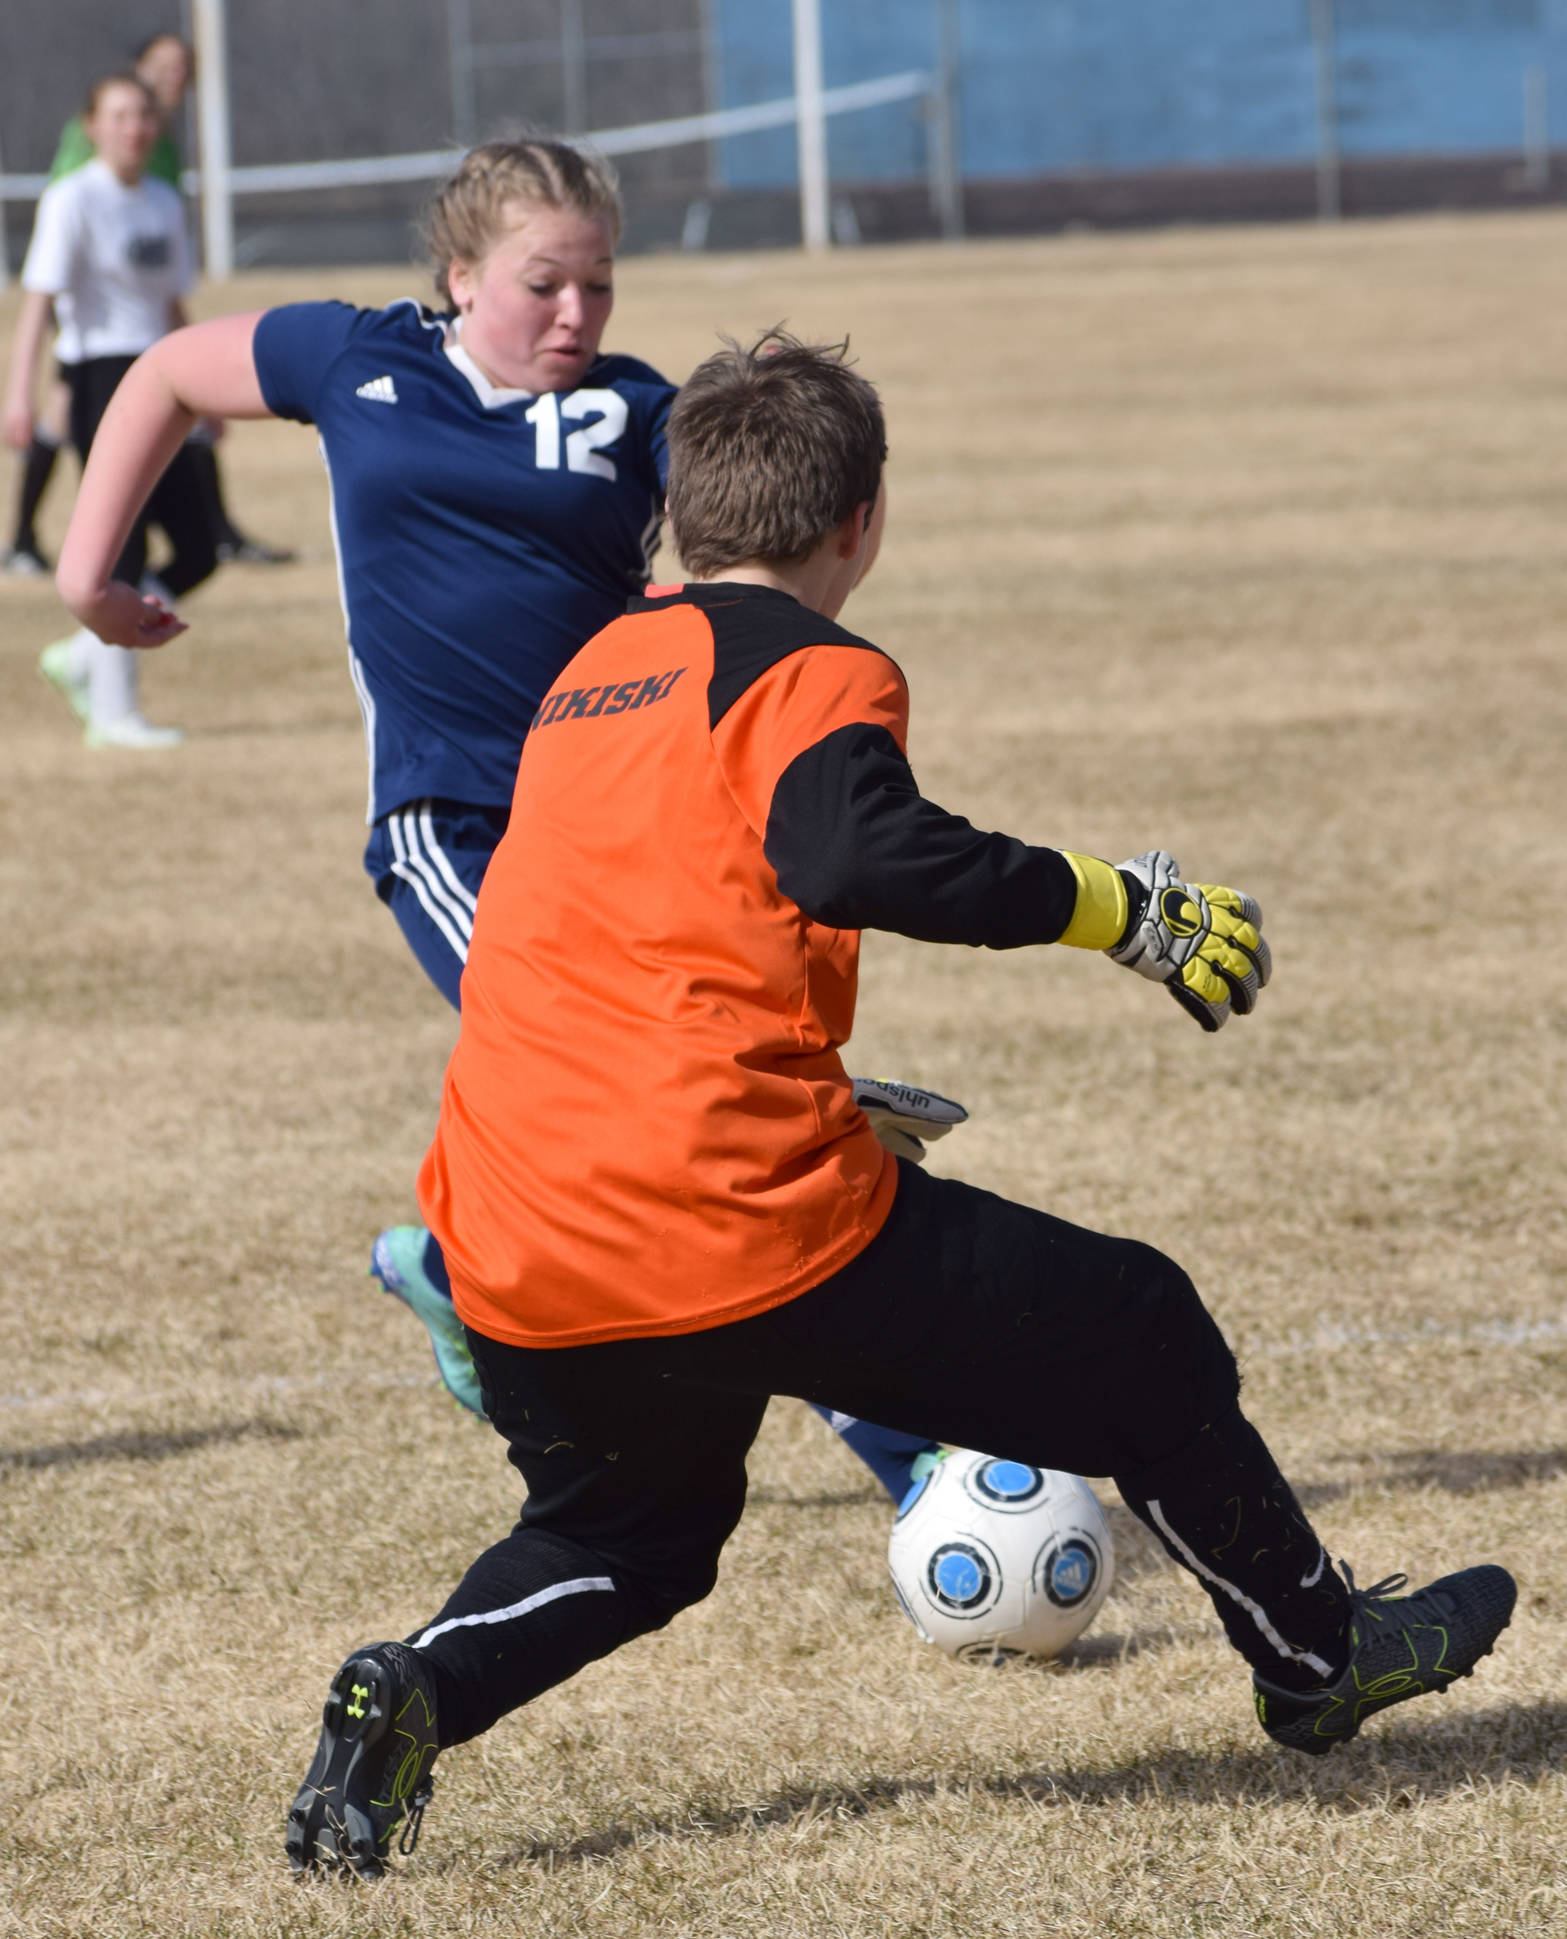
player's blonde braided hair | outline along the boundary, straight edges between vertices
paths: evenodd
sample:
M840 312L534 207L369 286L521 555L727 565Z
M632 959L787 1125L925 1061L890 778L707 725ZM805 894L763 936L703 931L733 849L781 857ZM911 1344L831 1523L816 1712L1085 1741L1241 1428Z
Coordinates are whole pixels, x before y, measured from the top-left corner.
M423 236L438 295L446 304L451 301L447 270L454 259L473 264L482 260L509 225L508 206L516 203L577 212L605 223L613 239L618 239L622 218L618 181L609 161L560 141L542 137L486 143L468 152L454 177L441 188L424 219Z

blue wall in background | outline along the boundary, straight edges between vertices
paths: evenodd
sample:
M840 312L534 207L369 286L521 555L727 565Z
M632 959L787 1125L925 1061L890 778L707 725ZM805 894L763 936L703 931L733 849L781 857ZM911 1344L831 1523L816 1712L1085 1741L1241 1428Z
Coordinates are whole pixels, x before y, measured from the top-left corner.
M962 169L973 177L1310 161L1315 152L1314 66L1307 0L999 0L960 0ZM1546 69L1553 118L1567 142L1567 0L1337 0L1336 69L1341 150L1346 157L1504 152L1523 145L1523 70L1535 63ZM934 64L938 41L937 0L823 0L824 56L828 87ZM716 0L722 98L726 107L788 95L793 89L789 0ZM913 103L832 118L829 165L838 180L897 179L923 170L925 133ZM731 186L776 186L796 179L793 132L779 131L726 141L723 168Z

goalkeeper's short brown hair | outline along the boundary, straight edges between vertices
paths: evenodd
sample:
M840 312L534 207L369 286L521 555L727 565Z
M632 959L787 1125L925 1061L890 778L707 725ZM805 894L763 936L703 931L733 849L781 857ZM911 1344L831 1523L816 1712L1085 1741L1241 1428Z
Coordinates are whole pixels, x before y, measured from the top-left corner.
M804 558L862 504L875 503L886 453L884 420L877 392L847 363L847 344L811 346L776 328L747 349L730 339L692 373L675 400L669 422L668 514L675 542L688 572L707 579L751 560L794 562Z

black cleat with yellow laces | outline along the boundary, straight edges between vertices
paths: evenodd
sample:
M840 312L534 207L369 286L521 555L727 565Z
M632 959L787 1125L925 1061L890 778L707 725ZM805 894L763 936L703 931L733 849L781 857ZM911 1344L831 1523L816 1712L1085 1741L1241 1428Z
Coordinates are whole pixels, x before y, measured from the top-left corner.
M1401 1573L1360 1591L1345 1566L1352 1608L1348 1629L1349 1661L1341 1676L1311 1692L1286 1691L1254 1675L1256 1713L1265 1731L1281 1745L1312 1755L1322 1755L1355 1736L1367 1717L1391 1705L1432 1691L1440 1692L1471 1672L1511 1619L1516 1597L1516 1582L1504 1568L1484 1564L1449 1575L1406 1597L1392 1595L1408 1581Z
M372 1644L350 1655L334 1676L323 1710L322 1731L311 1767L288 1815L285 1849L294 1874L347 1869L366 1879L382 1876L393 1835L400 1832L398 1850L411 1854L434 1786L430 1774L437 1750L434 1683L416 1651L398 1642Z

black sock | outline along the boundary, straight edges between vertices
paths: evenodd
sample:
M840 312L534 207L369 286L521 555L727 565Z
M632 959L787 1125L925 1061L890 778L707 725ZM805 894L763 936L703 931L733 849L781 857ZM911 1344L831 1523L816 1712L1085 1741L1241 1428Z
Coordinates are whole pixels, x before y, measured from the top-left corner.
M58 457L60 447L58 441L50 441L46 434L35 432L23 459L13 550L37 552L35 525L38 509Z
M1157 1535L1171 1556L1197 1576L1212 1599L1231 1642L1264 1679L1286 1689L1311 1690L1338 1676L1347 1660L1348 1591L1260 1435L1236 1405L1174 1456L1115 1479L1124 1500Z

